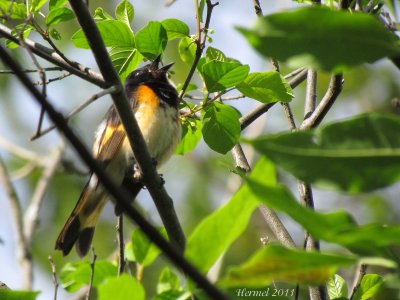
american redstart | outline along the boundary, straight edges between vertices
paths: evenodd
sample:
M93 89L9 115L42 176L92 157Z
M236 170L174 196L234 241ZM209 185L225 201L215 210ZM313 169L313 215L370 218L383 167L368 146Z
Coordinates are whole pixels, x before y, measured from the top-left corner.
M173 64L160 67L160 55L151 63L132 72L126 79L124 89L148 148L150 154L158 166L162 165L173 153L180 139L181 131L178 109L179 98L176 90L167 77L167 72ZM67 255L75 244L78 255L83 256L87 254L90 248L95 228L106 201L107 193L98 180L97 176L92 173L82 192L76 205L58 237L55 248L62 251L63 255ZM105 119L98 128L93 147L93 156L102 163L107 173L113 178L116 183L123 185L126 179L129 182L135 175L135 159L121 122L114 107L110 107ZM142 185L138 184L136 194L140 191Z

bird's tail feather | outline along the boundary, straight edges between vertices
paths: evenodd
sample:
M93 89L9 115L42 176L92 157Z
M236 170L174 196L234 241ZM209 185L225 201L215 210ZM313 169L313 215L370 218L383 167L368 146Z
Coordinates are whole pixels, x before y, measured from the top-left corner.
M85 256L88 252L90 248L95 228L105 203L106 202L104 190L99 185L93 186L91 185L89 180L84 189L75 207L59 235L56 242L55 249L57 250L61 250L64 256L68 254L74 245L76 245L76 250L79 256Z

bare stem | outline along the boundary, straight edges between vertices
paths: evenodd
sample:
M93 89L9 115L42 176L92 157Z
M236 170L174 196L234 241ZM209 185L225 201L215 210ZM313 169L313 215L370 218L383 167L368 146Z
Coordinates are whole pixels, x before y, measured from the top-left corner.
M123 216L121 213L117 218L117 227L116 225L117 231L117 235L118 255L118 275L119 275L123 274L125 266L125 257L124 250L125 244L124 246L123 227Z
M352 300L356 292L360 286L362 280L366 273L368 266L369 265L364 264L360 264L356 273L356 278L355 278L351 294L350 299L351 300Z
M91 248L92 254L92 259L90 265L91 270L91 274L90 278L89 287L86 296L86 300L89 300L90 298L91 293L93 285L93 281L95 270L95 264L97 257L97 255L95 253L94 247Z
M57 296L59 284L57 279L56 266L54 262L52 257L49 254L48 259L51 265L52 277L54 288L53 300L57 300Z

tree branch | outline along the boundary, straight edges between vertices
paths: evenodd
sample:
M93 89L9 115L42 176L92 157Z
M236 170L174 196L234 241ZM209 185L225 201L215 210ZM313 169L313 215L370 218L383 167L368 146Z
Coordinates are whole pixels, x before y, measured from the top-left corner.
M77 76L98 86L104 88L108 88L110 85L105 81L101 75L87 67L80 64L74 61L74 67L70 65L61 58L54 50L28 39L23 40L27 46L33 53L46 60ZM0 37L3 37L18 44L21 44L21 41L16 37L12 35L12 30L6 26L0 23Z
M300 127L301 129L305 129L314 128L318 126L326 115L330 109L341 92L343 87L343 74L336 74L331 77L330 83L328 89L326 93L318 105L315 110L308 118L304 120Z
M144 234L158 246L169 259L203 289L205 293L213 299L220 300L229 299L208 281L199 271L182 256L181 251L178 250L162 237L158 230L151 225L134 207L130 205L130 198L128 194L125 190L114 184L102 167L98 162L94 160L87 148L68 126L65 122L63 116L53 108L53 107L32 84L30 80L25 73L18 71L22 69L12 58L2 46L0 46L0 57L6 65L15 72L22 83L34 97L34 98L46 111L52 122L56 124L59 129L64 135L85 163L94 173L98 177L99 181L112 197L111 199L116 203L128 217L140 227Z
M193 76L195 71L204 49L211 19L212 12L215 6L216 6L220 3L217 2L213 4L210 0L206 0L207 11L205 24L203 29L204 33L204 36L201 35L202 31L200 28L200 16L198 15L199 11L198 7L196 7L197 25L197 37L195 42L196 44L196 48L195 57L191 67L184 83L180 92L179 96L180 100L182 100L187 88L188 87Z

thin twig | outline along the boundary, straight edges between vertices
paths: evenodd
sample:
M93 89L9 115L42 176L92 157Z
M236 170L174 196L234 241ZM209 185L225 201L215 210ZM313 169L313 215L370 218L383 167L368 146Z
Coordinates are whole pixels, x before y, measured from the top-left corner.
M122 275L124 271L125 265L125 257L124 250L125 244L124 246L123 227L123 216L121 213L117 218L117 227L116 225L117 232L117 236L118 256L118 275Z
M233 148L232 150L232 154L236 165L235 167L246 173L248 173L252 170L251 169L246 157L240 144L236 144Z
M44 67L43 70L47 72L50 71L63 71L63 68L59 67ZM10 70L0 70L0 74L15 74L15 72ZM32 73L37 72L37 69L24 69L23 72L28 73Z
M65 117L65 121L67 122L71 119L70 118L74 116L90 105L91 103L100 98L106 95L114 93L118 90L118 86L113 86L93 95L91 97L75 108ZM56 126L52 125L31 137L30 140L32 141L46 134L56 128Z
M300 127L301 129L305 129L314 128L318 126L326 115L330 109L341 92L343 87L343 74L336 74L331 77L330 83L328 89L326 93L318 105L315 110L308 118L304 120Z
M61 80L68 77L72 75L72 74L67 72L65 73L64 73L59 76L52 78L49 79L45 82L44 83L46 85L53 82ZM38 81L33 83L35 85L43 85L43 83L42 81Z
M197 6L197 0L196 1L196 8L197 30L197 37L195 41L196 47L195 57L191 67L184 83L180 92L179 96L180 100L182 100L187 88L188 87L193 76L206 44L209 27L210 25L212 12L215 6L219 4L218 2L212 4L211 0L206 0L207 11L206 14L206 20L203 29L200 28L200 21L199 10ZM201 32L204 32L204 35L202 36Z
M51 266L52 277L54 288L53 300L57 300L57 296L59 284L57 279L56 266L52 257L49 254L48 259Z
M91 274L90 279L89 286L86 296L86 298L84 299L89 300L90 298L90 297L93 285L93 281L95 270L95 264L97 257L97 256L95 253L94 247L92 245L91 249L92 253L92 259L90 265L91 270Z
M304 119L306 119L315 111L316 105L316 99L317 79L317 73L314 69L309 69L307 75L307 82L306 89L305 104Z

